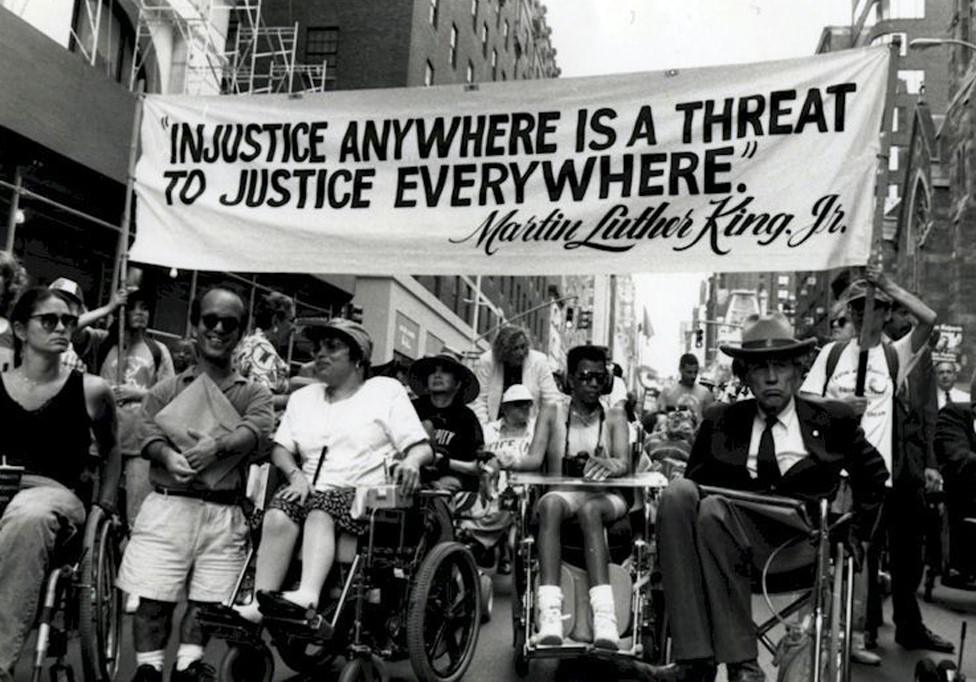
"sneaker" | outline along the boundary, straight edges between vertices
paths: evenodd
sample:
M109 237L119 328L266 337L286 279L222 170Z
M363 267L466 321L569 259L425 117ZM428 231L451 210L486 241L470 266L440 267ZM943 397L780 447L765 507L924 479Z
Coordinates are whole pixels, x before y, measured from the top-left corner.
M853 632L851 644L851 660L856 663L863 665L874 666L879 666L881 663L881 657L877 654L867 650L865 643L865 636L863 632Z
M755 658L751 660L737 663L729 663L726 665L727 669L727 677L729 682L765 682L767 678Z
M561 645L563 640L562 605L562 590L557 587L541 586L537 595L538 610L538 632L537 643L545 645Z
M143 664L138 667L134 676L131 682L162 682L163 679L162 672L151 665L147 664Z
M592 603L593 619L593 643L595 647L604 649L617 650L619 633L613 604L600 604Z
M201 660L197 660L190 664L185 670L179 671L174 667L169 678L171 682L215 682L216 678L216 672L214 667Z

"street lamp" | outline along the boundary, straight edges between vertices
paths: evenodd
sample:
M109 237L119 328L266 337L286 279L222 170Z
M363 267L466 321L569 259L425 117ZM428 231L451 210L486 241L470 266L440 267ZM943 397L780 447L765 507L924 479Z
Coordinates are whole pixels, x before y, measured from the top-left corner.
M909 41L909 48L921 50L942 45L952 45L964 47L976 52L976 44L963 40L948 38L917 38Z

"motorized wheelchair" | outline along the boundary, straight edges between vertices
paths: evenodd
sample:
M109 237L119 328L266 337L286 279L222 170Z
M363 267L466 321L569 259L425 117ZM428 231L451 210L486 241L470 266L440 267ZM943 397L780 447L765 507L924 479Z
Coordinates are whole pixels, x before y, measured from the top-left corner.
M654 530L658 497L669 481L661 472L647 472L601 482L526 473L513 473L511 481L517 492L517 542L512 610L515 671L522 677L528 674L531 659L588 657L627 664L643 677L655 680L671 657L667 617L663 604ZM816 549L813 564L781 575L772 570L779 550L772 555L760 575L755 576L754 590L764 595L773 616L756 626L756 637L776 657L780 680L847 681L849 677L854 565L842 542L834 541L845 529L851 515L831 516L827 500L821 502L817 521L813 523L803 502L794 499L754 495L737 491L702 487L703 494L722 494L746 504L758 503L777 505L798 520L796 543L813 543ZM628 514L608 529L611 582L617 602L617 621L621 637L618 651L599 649L590 644L589 610L585 599L574 599L571 594L581 594L574 582L585 585L586 573L573 565L583 566L581 538L566 527L563 532L564 643L553 647L534 642L536 612L534 604L538 559L531 531L535 493L549 485L601 488L633 489L636 499ZM783 592L797 593L786 607L775 608L769 595ZM778 642L773 640L773 630L784 624L787 632ZM797 623L786 622L794 614L801 615Z
M366 505L368 532L359 538L344 533L336 540L336 561L323 589L320 610L311 610L299 618L265 614L263 628L283 661L297 672L318 677L330 675L335 659L342 656L347 660L338 677L343 682L363 679L386 679L385 662L408 658L419 680L450 681L461 680L473 658L479 632L480 607L480 580L470 549L453 541L453 525L445 499L450 493L423 489L406 500L391 485L359 490ZM205 629L230 645L218 669L219 680L272 680L273 656L265 642L261 628L226 619L226 607L255 598L249 585L254 570L249 559L231 599L224 609L205 610L200 617Z
M123 610L122 593L114 586L121 558L120 545L124 535L123 524L100 507L89 503L84 529L68 530L59 540L42 588L37 623L37 634L32 656L31 681L40 682L49 659L54 659L49 668L49 678L54 682L74 682L74 670L66 661L69 641L76 636L80 643L83 679L87 682L108 682L114 679L119 663ZM23 467L2 465L0 469L0 513L18 491ZM86 490L78 491L84 501L94 499L94 485L89 485Z

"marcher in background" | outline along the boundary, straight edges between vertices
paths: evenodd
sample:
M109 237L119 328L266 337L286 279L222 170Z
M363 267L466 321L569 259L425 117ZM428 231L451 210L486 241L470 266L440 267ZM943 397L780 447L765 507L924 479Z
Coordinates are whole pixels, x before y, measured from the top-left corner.
M751 579L778 546L797 535L796 525L782 522L779 511L740 507L729 497L711 494L703 497L698 486L704 485L794 497L809 503L834 495L839 487L841 469L848 471L856 502L852 537L859 542L868 540L883 494L887 471L879 454L866 440L853 410L847 405L795 397L801 382L802 356L814 346L815 340L797 340L783 314L748 317L743 327L741 346L720 346L722 352L733 357L733 372L749 386L755 398L730 404L720 403L707 410L692 449L684 479L674 481L663 491L657 517L658 543L665 601L673 644L673 679L689 682L712 682L718 662L726 664L729 682L761 682L766 679L757 662L757 642L752 617ZM814 561L814 546L804 542L777 556L772 570L779 572L799 568Z
M599 481L626 475L630 468L627 422L621 408L604 411L599 399L610 386L611 377L606 347L586 345L572 348L567 354L567 378L571 391L570 400L548 403L538 419L529 455L515 466L523 470L544 470L553 474ZM609 578L609 554L605 527L626 513L627 503L617 490L585 490L553 486L538 501L539 528L536 540L539 553L539 586L536 593L539 615L538 641L542 644L560 644L563 637L562 610L563 593L560 586L561 528L564 520L575 516L582 528L593 620L593 642L595 647L616 649L619 644L613 593Z
M176 604L186 598L188 605L180 625L180 645L170 681L213 680L213 669L202 660L206 638L196 616L203 605L223 602L232 592L246 556L248 529L241 506L249 458L260 452L270 433L274 419L271 394L262 384L245 380L233 367L232 354L246 325L246 306L237 294L226 288L211 288L192 303L190 317L197 348L197 364L151 388L143 400L142 453L151 463L150 479L154 489L145 500L133 526L131 537L126 547L117 583L119 588L141 598L133 622L137 667L135 682L161 682L166 649ZM240 417L228 434L217 437L189 431L196 444L180 451L154 418L204 373L224 395ZM211 466L226 458L234 458L237 464L214 483L203 477Z
M545 354L531 349L527 332L521 326L505 325L499 329L493 342L491 350L484 353L478 360L475 370L475 374L481 388L478 399L470 406L482 424L496 420L500 415L501 398L505 390L516 384L523 384L533 397L533 417L538 417L543 403L563 400L563 396L557 386Z
M482 428L476 416L467 405L476 399L480 390L479 384L473 373L448 351L442 351L439 355L424 357L414 362L410 369L409 383L417 397L412 404L430 437L436 460L437 476L432 482L435 487L453 492L465 491L474 492L479 491L481 467L479 456L484 444Z
M98 365L94 351L89 344L88 328L111 315L127 301L128 291L124 290L117 291L107 304L90 311L86 307L81 287L78 283L65 277L59 277L50 284L49 288L68 296L77 307L80 315L78 324L69 347L62 355L61 360L62 366L69 370L98 374Z
M958 365L952 361L944 360L935 364L935 375L938 389L937 393L938 409L942 409L946 404L953 403L969 404L970 400L970 394L956 387L958 375Z
M612 363L613 383L610 393L601 397L601 403L606 411L613 407L619 407L626 410L627 394L626 384L623 379L623 369L618 363Z
M195 345L192 339L185 338L176 341L171 352L173 366L175 373L181 373L196 363L196 352Z
M949 533L949 572L942 576L942 585L971 588L976 580L976 550L972 542L972 533L964 519L976 515L976 419L976 403L952 401L939 411L935 440L935 451L944 477ZM976 395L976 381L974 381L972 395Z
M874 264L867 268L866 279L853 282L846 293L847 311L855 326L855 336L846 342L831 342L822 349L801 388L802 392L844 401L859 415L867 440L878 450L892 476L888 483L881 528L885 529L891 558L893 617L896 628L895 640L905 648L951 652L954 645L925 627L915 594L924 571L922 550L925 512L923 491L927 485L934 486L940 477L929 461L923 416L913 409L911 402L898 395L923 349L928 348L928 341L936 320L936 313L915 296L895 283ZM882 620L881 598L877 575L881 542L875 542L870 549L868 557L868 601L864 647L870 650L876 641L876 631ZM866 333L873 343L868 349L864 396L855 396L855 388L867 286L875 286L874 313ZM901 317L913 316L918 323L894 342L882 339L882 329L889 324L892 307L897 303Z
M234 365L243 377L261 384L267 388L275 395L275 407L283 409L288 400L289 388L289 368L287 363L280 355L270 335L280 335L279 329L288 325L288 330L294 315L294 304L291 298L277 292L272 292L262 297L254 316L255 327L251 333L242 339L234 354Z
M847 313L846 301L839 300L831 307L830 324L831 340L836 341L842 341L847 340L853 337L855 333L854 325Z
M94 503L114 514L121 467L116 440L115 404L109 387L101 378L62 368L59 357L69 346L71 333L78 320L76 303L59 292L40 287L26 290L14 306L10 318L20 361L17 367L0 375L0 449L9 464L26 468L19 487L0 517L0 682L13 682L12 670L36 616L42 587L57 540L81 532L87 512L79 496L90 457L90 445L94 434L100 466L99 497Z
M14 256L5 251L0 251L0 373L14 368L14 333L8 317L15 301L21 292L28 285L28 278L26 270Z
M699 362L696 356L690 353L684 353L679 360L679 367L680 379L675 385L664 390L661 397L662 406L665 411L676 409L680 399L685 396L690 396L696 400L696 416L700 420L705 409L714 402L714 397L711 391L697 382L699 371Z

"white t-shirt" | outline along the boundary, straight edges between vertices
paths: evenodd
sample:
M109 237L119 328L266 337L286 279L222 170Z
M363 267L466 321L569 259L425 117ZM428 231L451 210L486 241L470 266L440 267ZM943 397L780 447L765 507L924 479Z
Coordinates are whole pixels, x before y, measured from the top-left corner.
M523 431L517 434L513 434L508 432L502 433L502 419L484 425L484 447L486 451L490 452L496 457L503 468L511 468L526 457L531 443L534 431L534 420L530 420Z
M880 453L889 471L892 471L893 403L894 390L883 346L879 344L869 350L864 394L868 402L860 423L867 439ZM856 339L852 339L844 349L827 384L826 397L841 400L854 394L860 348ZM822 349L815 361L802 386L800 391L821 395L826 377L826 365L830 350L836 342L831 342ZM898 357L897 385L901 385L917 360L919 353L912 354L910 333L891 343ZM890 477L886 485L892 486Z
M379 485L387 482L387 469L398 453L404 453L415 444L427 441L428 437L402 385L393 378L375 377L366 381L354 395L337 401L328 400L325 384L313 384L302 388L291 395L275 437L275 442L300 457L302 470L317 491L331 488ZM316 481L315 476L323 448L328 448Z

